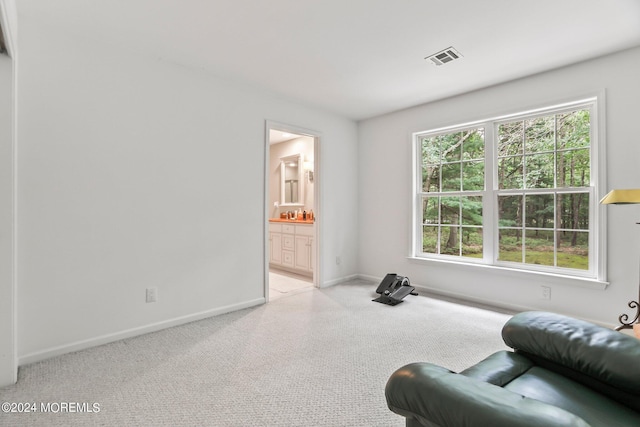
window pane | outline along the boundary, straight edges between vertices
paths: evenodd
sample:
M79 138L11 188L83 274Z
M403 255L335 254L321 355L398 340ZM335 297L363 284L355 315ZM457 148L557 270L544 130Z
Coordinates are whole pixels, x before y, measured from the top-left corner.
M555 148L555 128L554 116L548 116L529 120L525 120L525 151L528 153L539 153L547 151L553 151Z
M558 233L557 263L558 267L570 268L584 270L589 270L589 251L588 246L589 234L588 232L573 230L575 231L563 231Z
M498 223L500 227L522 227L522 196L500 196L498 199Z
M439 252L437 251L438 241L438 226L423 226L423 253L431 253L435 254Z
M517 262L522 263L522 230L518 229L501 229L499 232L499 249L498 260L503 261Z
M459 223L460 201L460 197L441 197L440 203L441 211L441 224L446 225L458 225Z
M501 227L522 227L522 214L523 210L522 208L523 196L498 196L499 225Z
M554 181L554 154L541 154L539 155L530 155L525 157L526 161L526 184L527 188L553 188L555 184Z
M440 165L428 165L422 167L422 179L423 187L422 191L427 192L436 192L440 191Z
M554 251L554 231L530 230L526 229L525 232L525 262L528 264L533 264L551 266L555 266Z
M471 162L465 162L462 164L463 172L462 191L480 191L484 189L484 161L473 161Z
M498 127L498 156L502 157L516 155L523 153L523 124L522 120L517 122L502 124Z
M482 197L461 197L462 217L462 225L476 225L480 226L483 222L482 213Z
M561 229L584 230L588 230L589 226L589 193L572 193L570 194L558 194L558 204L560 211L560 218L561 222L557 227Z
M421 138L421 153L422 157L421 174L422 192L465 191L479 191L484 190L484 128L478 128L430 137Z
M523 156L518 156L516 157L499 158L498 165L498 181L500 189L523 189Z
M458 162L461 160L462 144L462 133L460 132L450 134L441 136L440 138L442 157L442 162Z
M440 253L442 254L453 255L460 256L459 238L459 227L455 226L442 226L441 229L441 234Z
M590 185L590 149L580 149L570 151L558 152L557 159L557 186L561 188L564 187L585 187Z
M440 157L440 147L438 137L430 137L428 138L423 138L421 143L422 149L422 160L423 164L439 164L441 160Z
M553 228L555 215L554 194L546 194L544 195L527 195L525 201L526 227L543 228Z
M462 227L462 255L464 256L476 258L483 258L483 249L482 228Z
M461 191L461 163L453 163L451 164L444 164L442 167L442 191Z
M579 110L575 111L556 115L557 127L557 141L558 149L588 147L590 144L590 114L589 110Z
M463 134L463 146L462 160L472 160L476 159L484 161L484 129L482 128L464 131Z
M423 200L423 224L438 224L439 212L439 197L425 197Z

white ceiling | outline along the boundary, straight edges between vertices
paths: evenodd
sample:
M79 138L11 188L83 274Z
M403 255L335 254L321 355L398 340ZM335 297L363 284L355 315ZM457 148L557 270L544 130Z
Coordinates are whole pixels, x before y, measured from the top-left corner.
M18 19L50 25L79 37L110 45L184 65L266 90L295 101L319 107L357 120L382 114L533 74L635 46L640 45L640 1L632 0L376 0L17 0ZM423 58L453 45L462 55L463 59L438 67Z
M269 140L270 144L275 144L299 138L304 137L304 135L293 134L289 132L285 132L273 129L269 129Z

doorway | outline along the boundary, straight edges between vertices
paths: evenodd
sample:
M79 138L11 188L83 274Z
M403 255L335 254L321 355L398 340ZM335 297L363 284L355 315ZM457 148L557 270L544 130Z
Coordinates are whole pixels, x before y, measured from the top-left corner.
M265 301L270 301L313 289L320 285L319 234L320 203L319 166L319 156L320 136L318 132L267 120L265 131L265 188L264 192L265 212L265 266L264 283Z

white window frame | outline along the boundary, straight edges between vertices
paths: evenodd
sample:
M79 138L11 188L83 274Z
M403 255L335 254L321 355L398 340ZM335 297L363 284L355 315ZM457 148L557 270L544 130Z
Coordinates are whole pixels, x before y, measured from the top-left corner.
M606 187L604 137L604 92L591 96L549 106L457 125L412 133L413 155L413 185L412 234L410 259L420 261L453 263L466 266L487 267L527 274L540 274L562 278L577 279L578 283L583 282L596 283L596 287L605 288L607 283L605 234L606 230L606 210L598 203ZM499 124L527 118L540 117L575 110L581 108L590 108L591 139L590 143L591 171L589 189L589 270L582 270L531 264L498 261L498 194L527 194L522 191L499 190L495 134ZM452 192L447 195L479 195L483 197L483 258L478 258L426 253L422 252L422 213L422 199L425 194L422 190L421 173L421 138L428 137L474 128L484 127L485 147L485 187L483 191L475 191L471 194L462 194L465 192ZM548 189L528 189L528 193L556 193L568 192L572 190L558 187Z

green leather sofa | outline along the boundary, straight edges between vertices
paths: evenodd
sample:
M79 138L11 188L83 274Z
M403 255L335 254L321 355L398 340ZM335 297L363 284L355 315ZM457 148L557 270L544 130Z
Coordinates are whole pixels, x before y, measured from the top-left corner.
M459 373L428 363L415 363L404 366L391 375L385 390L388 407L394 412L405 417L407 427L460 427L589 426L593 427L640 426L640 339L583 321L556 314L543 312L524 312L514 316L504 326L502 332L503 341L514 351L500 351Z

